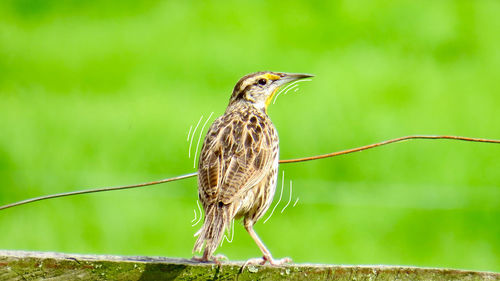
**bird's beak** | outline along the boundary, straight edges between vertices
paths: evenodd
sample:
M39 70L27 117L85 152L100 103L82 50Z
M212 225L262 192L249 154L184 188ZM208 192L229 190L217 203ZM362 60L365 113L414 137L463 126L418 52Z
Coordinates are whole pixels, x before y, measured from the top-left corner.
M281 78L275 82L278 82L280 86L283 85L287 84L287 83L302 79L313 77L314 75L309 74L295 73L280 73L280 75L279 75Z
M279 74L274 77L279 78L274 80L273 84L277 85L276 86L273 92L268 97L266 100L266 110L271 101L275 95L282 86L294 81L296 81L302 79L313 77L314 75L309 74L293 73L277 73Z

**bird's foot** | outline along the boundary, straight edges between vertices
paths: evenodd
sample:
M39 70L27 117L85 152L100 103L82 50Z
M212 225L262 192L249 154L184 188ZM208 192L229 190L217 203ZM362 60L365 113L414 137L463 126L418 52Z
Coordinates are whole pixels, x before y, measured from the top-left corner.
M220 254L215 256L209 257L204 256L200 257L194 256L192 259L193 261L198 262L206 263L210 263L212 262L220 265L222 261L226 261L230 260L225 256Z
M190 259L195 262L199 262L206 263L211 262L208 258L204 257L202 257L194 256Z
M272 265L277 266L281 265L288 264L292 263L292 259L288 257L286 257L284 258L275 260L271 258L271 259L267 261Z
M273 259L272 256L264 256L261 258L253 258L246 261L243 265L241 270L250 265L264 265L268 261L270 265L275 266L279 266L285 264L291 263L292 259L287 257L280 259Z
M229 261L229 259L225 256L220 254L218 255L217 255L213 257L213 261L217 264L220 264L224 261Z

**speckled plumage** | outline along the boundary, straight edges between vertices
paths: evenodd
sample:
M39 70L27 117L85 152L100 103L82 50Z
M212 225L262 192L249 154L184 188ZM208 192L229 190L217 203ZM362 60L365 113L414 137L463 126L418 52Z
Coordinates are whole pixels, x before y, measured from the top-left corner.
M207 261L213 259L213 254L223 237L224 231L229 228L233 219L243 218L245 228L256 242L263 253L264 257L263 261L273 262L271 255L257 236L253 229L253 225L263 216L271 204L276 189L276 185L279 159L279 141L277 132L267 113L267 105L280 86L292 81L310 76L295 74L268 72L259 72L242 77L236 85L225 113L214 121L207 133L201 151L198 167L198 187L199 197L205 212L205 219L194 247L194 251L201 251L205 246L205 250L201 260Z

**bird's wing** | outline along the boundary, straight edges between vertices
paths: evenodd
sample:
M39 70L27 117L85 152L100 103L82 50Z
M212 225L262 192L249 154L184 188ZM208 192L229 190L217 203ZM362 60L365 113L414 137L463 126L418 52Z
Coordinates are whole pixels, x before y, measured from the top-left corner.
M203 202L211 204L216 201L218 195L218 191L225 168L223 161L224 156L224 152L220 143L219 136L222 128L223 130L222 123L224 122L223 117L218 117L210 127L204 140L200 156L198 167L198 185L200 200Z
M228 204L233 201L234 197L250 188L262 180L271 167L277 154L273 146L272 138L271 134L274 133L274 128L263 129L259 123L255 122L245 122L233 116L233 120L226 122L220 118L212 125L205 140L200 158L199 171L199 184L200 196L212 203L219 201Z

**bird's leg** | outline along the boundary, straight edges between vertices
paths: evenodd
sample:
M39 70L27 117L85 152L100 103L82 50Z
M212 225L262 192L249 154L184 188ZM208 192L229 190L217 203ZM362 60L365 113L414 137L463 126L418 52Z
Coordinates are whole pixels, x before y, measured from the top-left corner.
M285 258L277 260L273 259L273 258L270 252L258 236L253 228L253 224L245 222L245 228L249 234L256 243L259 248L263 254L263 258L256 258L248 260L243 266L243 268L250 264L260 264L262 265L268 262L272 265L281 265L286 263L290 263L292 260L289 258Z

